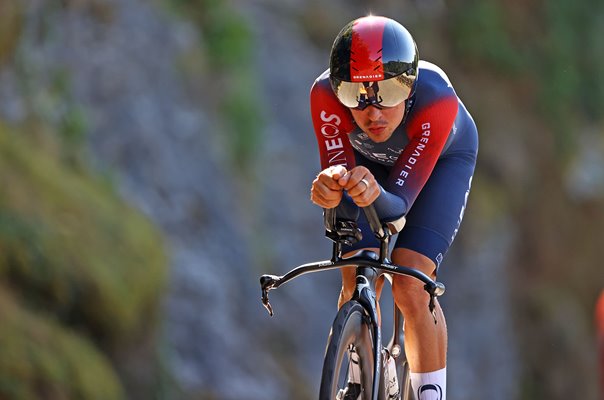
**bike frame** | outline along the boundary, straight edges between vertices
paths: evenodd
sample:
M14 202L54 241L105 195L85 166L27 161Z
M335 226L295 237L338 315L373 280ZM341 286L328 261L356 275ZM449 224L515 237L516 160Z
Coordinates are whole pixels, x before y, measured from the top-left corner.
M271 316L275 315L268 299L268 292L304 274L342 268L356 268L356 286L352 299L360 303L366 311L372 332L374 357L374 369L372 395L373 400L378 400L379 389L382 378L382 346L381 329L378 318L376 293L375 289L377 278L384 273L405 275L414 277L424 283L424 288L430 296L429 309L434 314L435 298L443 294L445 290L444 284L434 281L421 271L411 268L393 264L387 259L389 240L390 236L403 228L400 224L381 224L374 208L370 206L363 209L375 235L380 241L380 250L378 254L372 251L361 250L349 257L342 258L342 245L349 242L350 237L339 235L336 226L335 209L325 210L325 216L326 236L333 241L332 259L309 263L298 266L282 276L264 275L260 277L263 304ZM388 349L397 344L402 348L403 340L403 322L402 315L395 305L394 331Z

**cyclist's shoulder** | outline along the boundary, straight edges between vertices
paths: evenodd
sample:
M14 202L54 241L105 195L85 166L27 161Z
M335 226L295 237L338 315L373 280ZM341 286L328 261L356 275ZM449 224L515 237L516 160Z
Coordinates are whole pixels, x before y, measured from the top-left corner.
M450 115L453 120L458 113L458 98L448 77L442 69L436 65L426 61L420 60L418 77L409 117L406 121L412 121L418 118L423 119L445 114Z
M442 68L435 64L421 59L418 66L419 71L418 76L416 91L418 98L422 98L426 100L442 98L443 97L456 96L454 89L449 78Z
M354 127L352 115L348 109L341 104L333 92L329 79L329 70L326 70L315 80L311 88L310 95L311 114L315 125L315 130L317 134L321 132L325 129L333 129L324 127L325 124L335 124L336 131L350 132Z
M329 77L329 69L327 69L316 78L312 84L310 93L311 99L323 98L324 97L331 98L331 97L335 99L335 96L332 91L330 82Z
M329 82L329 77L330 75L329 68L328 68L319 75L315 80L315 84L319 82L323 83L324 82L330 83Z

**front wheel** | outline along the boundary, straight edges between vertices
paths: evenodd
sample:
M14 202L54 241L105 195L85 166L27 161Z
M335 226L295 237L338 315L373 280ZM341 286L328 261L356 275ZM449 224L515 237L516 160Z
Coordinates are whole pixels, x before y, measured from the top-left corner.
M374 357L371 330L365 310L357 301L352 300L346 303L338 312L334 321L328 343L324 361L320 390L319 400L345 400L354 399L371 400L372 390ZM357 363L357 368L352 367L353 363ZM349 385L349 381L353 382L357 385ZM355 394L350 393L354 390Z

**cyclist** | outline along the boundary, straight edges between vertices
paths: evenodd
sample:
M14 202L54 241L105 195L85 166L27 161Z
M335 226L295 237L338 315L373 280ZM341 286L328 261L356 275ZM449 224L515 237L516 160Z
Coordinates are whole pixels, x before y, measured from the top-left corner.
M396 264L416 268L435 278L439 267L459 228L464 212L477 157L478 139L475 123L456 93L444 72L434 64L419 59L415 40L402 25L392 19L376 16L366 16L348 23L338 34L331 49L329 69L317 78L312 87L310 97L312 120L319 147L322 170L312 183L311 201L324 208L336 208L339 219L357 219L363 234L363 240L344 249L348 255L360 249L377 249L379 245L359 208L373 203L381 219L386 221L406 217L406 225L396 238L390 259ZM394 276L392 288L395 302L405 316L405 344L411 370L412 386L419 400L446 399L446 358L447 336L445 320L440 305L432 315L427 306L429 298L421 283L410 277ZM342 306L353 295L355 273L354 269L342 269L342 286L338 307ZM356 399L359 385L350 378L346 399Z

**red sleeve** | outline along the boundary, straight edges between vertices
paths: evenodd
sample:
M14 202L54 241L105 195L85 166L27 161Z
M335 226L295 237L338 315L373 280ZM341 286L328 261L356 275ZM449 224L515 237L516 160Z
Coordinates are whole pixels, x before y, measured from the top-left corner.
M339 102L331 89L327 73L325 73L316 80L311 89L310 98L310 103L311 113L314 129L318 144L322 169L335 165L343 165L348 169L355 167L355 159L353 149L350 143L347 135L354 129L355 125L350 111Z
M458 108L458 100L456 94L451 95L438 99L413 115L413 119L408 122L409 142L399 157L390 173L386 190L404 199L409 210L431 174L446 142L457 114Z

